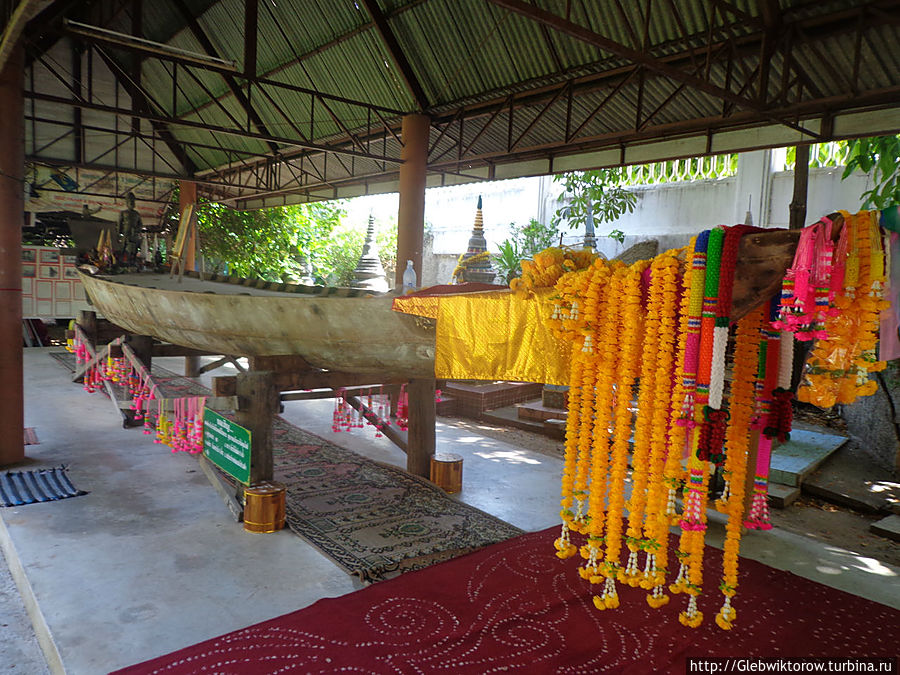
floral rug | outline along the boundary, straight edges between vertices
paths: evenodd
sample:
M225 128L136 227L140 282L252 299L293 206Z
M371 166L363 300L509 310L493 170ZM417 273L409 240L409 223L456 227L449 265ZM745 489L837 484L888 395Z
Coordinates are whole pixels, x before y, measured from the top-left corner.
M451 497L429 482L395 467L375 462L298 428L276 416L273 432L275 479L286 485L286 521L291 530L315 546L343 569L365 581L377 581L459 556L520 534L520 529ZM210 391L201 384L153 364L153 378L165 397L209 395ZM50 355L74 370L74 357L68 353Z

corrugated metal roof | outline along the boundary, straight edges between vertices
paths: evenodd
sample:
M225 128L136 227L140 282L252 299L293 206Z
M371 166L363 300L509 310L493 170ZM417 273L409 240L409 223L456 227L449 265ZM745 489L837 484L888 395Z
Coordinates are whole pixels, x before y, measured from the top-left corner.
M249 88L244 73L244 0L178 0L186 3L217 55L237 63L230 85L222 73L181 65L173 88L171 62L143 55L141 84L159 105L149 112L163 120L173 111L180 121L232 128L250 136L263 128L272 136L294 141L277 144L279 155L301 155L316 182L393 181L398 164L362 155L397 157L400 114L417 111L416 85L424 92L424 109L433 119L431 159L433 171L492 172L498 164L523 162L523 171L535 171L532 160L616 147L619 157L630 144L690 136L706 138L701 148L727 147L740 141L713 141L716 134L787 121L790 132L754 137L762 144L795 137L797 121L819 130L824 110L835 119L846 111L881 108L900 102L900 27L884 18L900 11L900 0L863 5L852 0L777 0L780 18L767 28L758 2L747 0L713 3L702 0L529 0L510 11L501 0L262 0L258 6L257 75L267 81ZM236 153L257 153L271 163L271 144L264 139L203 131L169 120L161 123L175 141L191 146L186 153L200 171L236 161ZM203 43L185 23L174 0L143 2L144 36L196 54L204 53ZM55 52L60 78L54 78L43 64L36 63L34 117L69 120L55 104L72 95L58 80L71 73L68 49ZM96 0L90 13L74 17L128 34L132 28L131 5L119 6L112 0ZM123 82L118 85L95 83L104 107L132 107ZM395 55L366 7L373 1L400 49ZM54 139L51 125L32 123L33 149ZM128 73L133 56L115 46L101 46ZM234 181L256 190L252 171L235 170ZM316 147L340 146L345 159L324 158ZM115 117L97 107L84 113L111 125ZM63 138L51 148L58 155L73 152L71 141ZM868 120L858 128L891 130L893 123ZM759 68L768 69L766 91L759 95ZM551 20L521 15L533 8L550 13ZM595 34L583 40L567 31L569 25ZM102 150L103 134L93 137L91 150ZM347 129L362 139L363 148L349 140ZM251 97L252 114L238 97ZM771 51L760 64L764 40ZM392 126L392 133L383 129L379 114ZM120 126L131 124L123 111ZM633 61L627 50L641 53Z

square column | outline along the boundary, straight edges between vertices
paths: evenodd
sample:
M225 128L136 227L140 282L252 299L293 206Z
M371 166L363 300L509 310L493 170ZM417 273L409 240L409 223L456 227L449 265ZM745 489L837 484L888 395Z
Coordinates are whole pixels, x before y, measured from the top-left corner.
M0 430L0 467L24 460L24 409L22 311L22 276L21 247L24 201L24 130L23 125L24 51L21 41L13 49L0 75Z

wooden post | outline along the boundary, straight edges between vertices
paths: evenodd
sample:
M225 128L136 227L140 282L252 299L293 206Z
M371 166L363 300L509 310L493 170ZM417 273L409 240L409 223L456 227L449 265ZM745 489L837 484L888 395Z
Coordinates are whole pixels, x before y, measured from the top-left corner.
M409 412L407 444L407 471L415 475L428 478L430 474L430 461L435 452L435 379L411 379L408 386Z
M810 149L809 145L795 146L795 163L792 201L789 206L790 215L789 224L789 230L802 229L805 225L806 216Z
M402 137L404 145L401 152L402 163L399 169L399 192L397 256L395 275L395 288L401 288L407 259L413 261L418 280L422 282L422 255L424 243L424 213L426 176L430 119L427 115L409 114L402 118Z
M79 313L79 317L77 322L83 333L90 339L92 346L97 346L98 326L98 322L96 312L81 310Z
M0 74L0 384L0 466L9 465L24 460L24 408L21 239L23 226L24 162L23 94L24 86L24 48L20 39L12 49Z
M185 208L189 205L193 205L196 210L197 194L197 183L190 181L179 181L179 197L180 213L184 213ZM196 236L196 227L190 231L189 237L185 245L184 260L184 264L183 269L193 270L196 269L195 261L197 248Z
M153 337L144 335L131 335L125 338L127 343L130 346L135 355L143 364L150 373L152 364Z
M195 378L199 377L200 372L200 356L190 355L184 357L184 376L190 378Z
M743 523L750 511L755 487L755 479L757 470L758 447L761 433L758 429L750 430L750 443L748 447L748 452L745 476L745 483L744 506L742 518L742 530L744 530Z
M259 482L272 480L274 471L272 441L273 420L279 405L278 393L275 388L272 373L267 371L252 371L236 375L236 394L239 400L239 408L235 414L235 422L251 431L251 464L250 481L251 485Z

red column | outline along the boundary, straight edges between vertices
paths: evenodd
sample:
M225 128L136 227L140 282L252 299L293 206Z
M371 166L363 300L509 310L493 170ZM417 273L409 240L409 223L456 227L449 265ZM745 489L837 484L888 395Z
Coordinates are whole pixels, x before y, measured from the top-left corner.
M24 50L20 42L13 50L0 75L0 431L0 467L24 460L24 410L21 268L21 244L24 202L24 121L23 101L24 79Z
M196 209L197 195L197 183L190 181L179 181L179 190L180 212L182 214L188 205L193 205ZM197 247L196 230L186 243L185 252L185 270L196 270L195 259Z
M429 116L418 114L410 114L403 117L402 124L402 138L404 145L401 154L403 161L399 170L399 198L398 221L397 256L395 276L395 284L397 288L401 287L407 260L413 260L415 270L420 284L422 279L422 260L424 233L424 216L426 172L430 123Z

